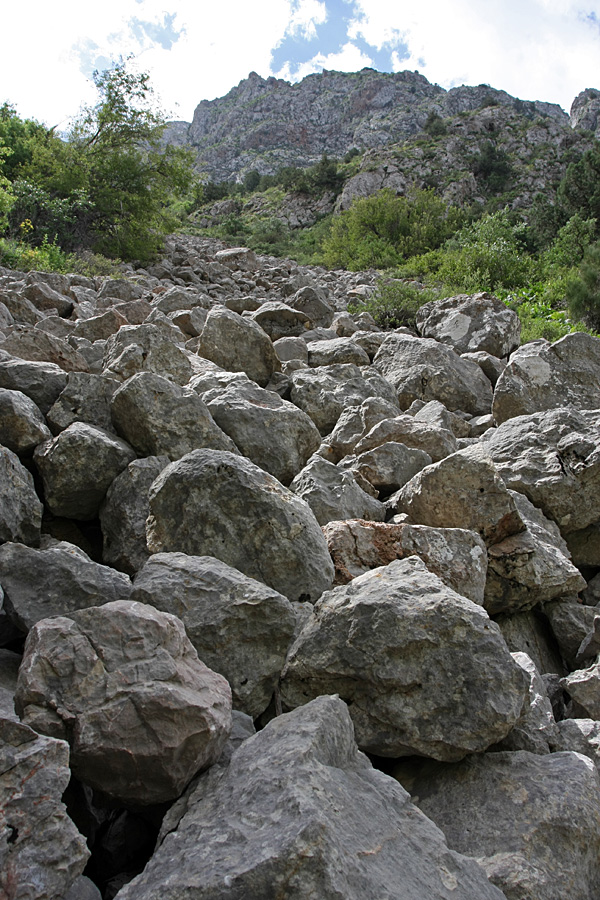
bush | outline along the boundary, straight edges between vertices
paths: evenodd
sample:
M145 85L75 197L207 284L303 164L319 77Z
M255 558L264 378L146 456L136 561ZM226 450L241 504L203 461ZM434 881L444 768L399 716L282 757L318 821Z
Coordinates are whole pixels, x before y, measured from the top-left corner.
M351 313L369 312L380 327L388 329L403 327L415 328L415 319L418 309L426 303L439 298L439 293L434 290L424 288L420 285L398 280L384 280L380 279L372 296L359 304L350 304L348 308Z
M600 241L587 248L580 267L578 277L569 282L567 293L567 302L569 313L573 318L582 320L587 325L595 331L600 331Z

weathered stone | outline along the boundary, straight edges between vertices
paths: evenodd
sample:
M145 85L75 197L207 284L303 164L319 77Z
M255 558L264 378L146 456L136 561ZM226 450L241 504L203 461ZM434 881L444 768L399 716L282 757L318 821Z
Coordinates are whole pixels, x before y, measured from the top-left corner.
M600 780L592 762L579 754L562 752L542 755L519 751L474 755L454 766L426 762L415 766L417 772L407 773L400 766L397 776L421 810L441 828L453 849L477 858L491 879L510 900L588 900L600 891Z
M355 342L349 338L339 337L332 340L312 341L307 344L308 362L311 367L316 367L347 363L359 366L370 365L370 360L368 354Z
M351 364L339 364L330 366L297 371L292 374L291 400L311 417L322 435L328 434L335 426L342 412L352 406L360 406L367 398L379 397L396 406L395 393L391 385L374 370L370 367L358 367Z
M385 517L385 509L383 505L364 491L357 483L352 473L344 470L315 454L290 484L290 489L309 505L320 525L334 520L358 518L382 522Z
M161 553L152 556L136 576L131 600L148 604L177 616L183 621L187 634L203 662L226 678L232 690L234 707L256 718L267 708L277 684L294 630L296 618L290 602L282 595L215 558L191 556L181 553Z
M237 372L244 372L253 380L263 387L268 383L273 373L281 370L281 365L270 339L263 329L255 322L221 307L214 307L209 313L199 341L198 352L200 356L210 360L228 371Z
M165 323L144 324L137 326L124 326L107 340L103 363L107 374L124 381L138 372L147 371L170 379L178 384L185 385L193 374L191 363L178 342L182 337L181 332L165 318Z
M391 441L401 443L408 447L421 450L429 454L435 463L458 450L458 443L453 433L446 429L416 420L411 416L406 414L390 418L386 418L373 425L355 446L354 452L360 454L376 448L384 443Z
M585 669L580 669L570 673L561 680L561 685L576 702L581 707L587 712L590 717L596 721L600 720L600 661Z
M51 310L55 310L59 316L68 317L73 311L73 301L52 288L49 284L42 282L32 282L26 286L23 292L23 296L32 303L38 309L42 311Z
M144 872L119 892L119 900L178 900L191 891L197 900L224 900L228 897L339 900L403 897L422 900L499 900L503 895L489 883L475 862L448 851L439 831L413 807L405 790L372 767L365 756L357 752L347 708L337 697L321 697L309 705L271 721L264 730L240 744L226 770L203 777L188 801L187 811L176 831L166 834ZM252 828L247 826L251 810Z
M274 348L281 362L287 362L291 360L299 360L308 363L308 353L306 341L299 337L282 337L274 341Z
M173 460L179 458L192 450L204 447L237 453L235 443L216 425L204 401L191 389L183 388L166 378L147 371L137 373L120 386L113 396L111 402L112 420L117 433L129 443L142 456L166 456Z
M0 358L0 387L12 390L19 390L32 399L42 413L46 414L67 384L67 374L58 366L51 363L28 361L7 355Z
M378 491L388 494L399 489L426 466L431 464L432 460L429 454L396 442L387 442L374 449L361 454L356 457L347 457L339 463L339 467L361 475Z
M216 389L203 395L208 408L217 425L229 436L243 455L287 485L304 466L309 458L319 447L321 439L317 428L306 413L274 392L265 390L252 381L248 380L230 383L224 390Z
M23 721L40 732L70 740L72 770L81 781L123 802L145 805L174 800L197 771L210 765L219 757L231 726L231 693L225 680L202 664L185 634L183 624L175 617L139 603L120 601L76 612L70 617L56 617L37 623L28 635L14 704Z
M74 330L74 336L89 340L92 343L98 340L105 340L118 331L123 326L130 324L125 316L113 309L110 309L105 312L97 316L78 321Z
M417 412L414 417L416 421L422 421L434 425L452 432L457 438L470 437L470 426L467 421L454 413L449 411L444 405L438 401L429 401Z
M17 454L30 452L41 442L51 437L50 431L39 409L33 401L22 392L0 388L0 444L4 445Z
M251 316L252 321L258 324L269 337L274 342L284 338L303 335L312 325L311 320L305 313L279 301L269 301L261 305Z
M600 407L600 340L582 332L569 334L550 345L546 340L527 343L512 355L495 387L493 405L493 415L498 424L516 416L527 415L561 407L571 407L577 409L596 409Z
M53 514L86 521L95 518L108 488L117 475L135 458L135 453L129 445L115 435L86 423L75 422L54 438L39 445L34 454L34 460L43 481L46 504Z
M0 717L0 896L8 900L56 900L63 897L82 872L90 855L85 840L67 814L61 798L70 778L68 745L63 741L39 735L25 725Z
M69 373L66 386L48 412L47 419L53 433L57 434L76 421L84 422L110 431L114 431L110 411L110 401L120 382L105 375L86 373Z
M594 621L597 611L593 608L578 602L576 597L565 597L556 599L545 604L543 610L550 624L552 631L560 649L561 654L570 665L574 665L581 644L594 626Z
M144 289L141 285L127 279L109 278L105 279L98 292L98 298L102 301L110 301L107 305L112 306L116 300L126 302L140 299L144 294Z
M84 357L79 353L66 341L51 334L25 326L17 326L10 336L0 343L0 349L14 356L25 360L57 364L63 371L88 371L89 367Z
M500 359L495 356L484 351L477 351L461 354L461 356L478 364L494 388L506 365L506 360Z
M168 457L147 457L142 459L133 460L113 481L100 508L99 515L103 538L103 558L105 563L132 575L141 567L150 556L146 542L146 521L150 513L149 498L149 490L154 481L169 462Z
M18 673L22 658L21 655L6 649L0 649L0 720L5 719L9 719L15 721L19 721L14 708L14 697L16 690Z
M554 749L558 738L558 729L554 718L552 706L542 677L530 657L526 653L518 652L512 654L514 659L521 667L529 679L529 697L524 705L520 718L511 732L494 749L515 751L523 750L544 755Z
M244 458L213 450L196 450L170 465L158 476L150 491L151 514L147 523L147 542L151 552L183 552L190 555L213 556L268 585L292 600L302 599L314 601L332 584L334 571L324 537L312 512L306 503L265 472Z
M11 541L20 541L35 546L39 545L43 507L36 493L32 475L21 463L18 457L10 450L0 445L0 542Z
M334 309L328 302L325 293L322 289L314 287L310 285L306 285L298 290L289 300L288 303L291 307L304 313L309 317L314 326L326 328L332 323L334 315Z
M582 529L571 532L566 535L566 542L574 563L579 567L583 566L600 567L600 523L593 523Z
M525 526L513 500L489 457L477 446L454 453L437 463L423 469L397 493L397 508L409 515L412 522L437 527L456 527L476 531L488 545L495 544L509 536L525 531Z
M347 584L354 578L372 569L386 565L395 560L415 555L421 558L429 570L459 594L481 605L483 600L487 566L486 548L480 537L473 532L455 528L439 529L421 525L377 523L360 520L333 521L324 526L323 530L335 568L334 585Z
M289 707L296 707L323 693L337 692L349 704L360 748L382 756L424 755L450 761L482 750L505 737L518 720L527 691L525 675L512 658L498 629L481 607L455 593L414 556L371 571L326 593L315 607L315 613L290 650L282 681L282 700ZM476 656L470 649L477 645Z
M397 405L378 397L369 397L358 406L352 406L342 411L334 428L327 440L330 450L333 455L330 461L337 463L345 456L351 454L359 440L373 428L378 422L397 414Z
M258 260L254 251L246 247L235 247L218 251L215 256L216 261L234 270L239 269L246 271L254 271L259 267Z
M76 610L118 600L128 600L131 593L131 582L127 576L108 567L94 562L76 546L63 542L57 546L44 549L34 549L19 543L6 543L0 546L0 582L5 592L4 607L13 623L26 633L37 622L50 616L68 615Z
M573 751L584 755L591 759L598 769L600 765L600 722L590 719L576 719L568 718L556 723L556 732L553 742L553 751Z
M498 358L507 356L520 345L521 323L517 314L494 296L488 293L479 293L474 295L460 295L426 303L417 311L416 318L417 329L421 335L452 346L457 353L484 351Z
M491 411L492 391L490 383L477 364L462 358L446 345L430 339L417 338L404 334L394 333L385 338L373 361L373 365L395 387L401 410L406 410L415 399L430 400L439 400L451 411L458 409L473 415L487 414Z

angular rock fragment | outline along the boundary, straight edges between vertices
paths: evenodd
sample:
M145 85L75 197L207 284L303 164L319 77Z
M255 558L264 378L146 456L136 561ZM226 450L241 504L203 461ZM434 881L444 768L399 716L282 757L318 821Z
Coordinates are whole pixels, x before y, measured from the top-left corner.
M251 316L251 319L261 327L274 343L279 340L302 335L312 324L308 316L300 310L294 309L287 304L276 301L264 302ZM303 340L305 350L303 354L307 357L306 344Z
M336 424L327 441L332 455L330 461L337 463L345 456L351 454L359 440L366 434L379 422L390 417L396 416L398 410L396 405L378 397L370 397L358 406L352 406L342 411Z
M22 392L0 388L0 444L4 445L17 454L30 452L41 442L52 436L41 412L34 402Z
M485 292L472 295L463 294L426 303L417 311L416 318L417 329L423 337L431 338L451 346L459 354L470 352L484 351L498 358L507 356L520 345L521 323L517 314L494 296Z
M331 521L322 528L336 569L334 585L347 584L354 578L372 569L387 565L394 560L416 555L424 561L428 569L456 592L482 606L486 579L487 559L485 544L474 532L456 528L435 528L419 525L370 522L363 520Z
M435 463L458 450L458 444L453 432L435 425L417 420L411 416L406 414L390 418L384 418L370 428L355 445L354 452L360 454L376 448L387 442L394 442L401 443L408 447L421 450L429 454Z
M119 900L175 900L187 893L200 900L224 900L235 897L337 900L403 897L424 900L501 900L503 895L488 882L476 862L448 851L439 831L413 807L404 789L373 769L365 756L357 751L347 707L337 697L321 697L306 706L270 722L265 729L242 743L233 755L228 768L213 777L211 773L201 779L175 832L167 833L144 872L119 892Z
M45 549L34 549L19 543L6 543L0 546L0 582L4 590L4 608L13 623L26 632L37 622L50 616L68 615L76 610L118 600L128 600L131 593L131 582L127 576L108 567L94 562L79 548L62 541L56 546Z
M256 718L267 708L276 687L294 631L296 617L290 602L282 595L215 558L191 556L181 553L159 553L151 557L136 576L131 598L177 616L183 621L187 634L203 662L226 678L232 689L234 707Z
M506 736L519 718L527 691L525 675L510 655L499 630L480 607L449 589L415 556L363 574L349 584L329 591L316 605L315 612L291 648L282 679L282 700L291 709L323 693L338 693L349 705L360 748L382 756L424 755L447 761L460 759L468 753L479 752Z
M21 391L31 399L45 415L56 400L67 384L67 373L58 366L52 363L29 361L7 355L0 358L0 387L7 389Z
M183 624L175 617L139 603L116 602L75 612L69 617L55 617L36 624L28 636L14 704L23 721L44 734L68 740L71 746L71 765L76 776L85 783L126 804L152 805L177 798L192 776L218 759L231 728L231 693L225 680L202 664L185 634Z
M50 363L55 364L66 372L73 371L88 371L89 367L84 357L66 341L51 334L25 326L16 326L15 330L0 345L0 349L12 355L25 360Z
M347 457L339 463L339 467L357 473L369 482L375 489L383 494L387 495L399 489L426 466L431 464L432 458L422 450L418 450L397 442L385 442L378 447L354 457Z
M67 384L47 414L47 421L55 435L77 421L84 422L113 432L110 410L110 401L120 382L108 376L89 373L74 372L68 374Z
M352 473L344 470L315 454L290 484L290 489L309 505L320 525L336 520L357 518L382 522L385 517L385 509L383 505L364 491L357 483Z
M99 512L103 541L103 559L105 563L131 575L141 568L150 555L146 542L146 521L150 512L149 499L149 491L152 484L169 462L168 457L147 457L142 459L133 460L115 479L109 487Z
M214 450L197 450L172 463L158 476L150 491L150 516L147 523L147 542L151 552L179 552L200 556L214 556L251 577L263 582L293 600L315 600L332 584L334 571L324 537L312 512L306 503L283 486L274 478L244 458Z
M511 654L515 660L525 672L529 679L529 695L519 719L512 731L498 744L496 749L516 751L523 750L544 755L554 749L558 738L557 724L554 718L552 706L542 677L530 657L524 653L519 652Z
M178 340L183 338L181 332L166 319L161 328L157 323L134 326L124 326L107 340L103 361L105 373L114 378L124 381L138 372L147 371L170 379L178 384L185 385L193 374L192 366L184 350L179 345Z
M54 438L39 445L34 454L34 460L43 481L46 504L53 514L85 521L95 518L109 486L117 476L135 457L135 452L125 441L102 429L76 421Z
M339 337L334 339L319 341L312 341L307 344L309 366L315 367L347 363L359 366L370 365L370 360L368 354L355 342L348 338Z
M21 463L18 457L8 448L0 446L0 542L17 541L37 546L40 540L43 507L36 493L32 475Z
M418 807L441 828L453 849L477 858L495 884L512 900L588 900L598 894L600 886L600 781L593 763L578 753L562 752L543 755L519 751L474 755L453 766L424 762L411 773L400 767L395 775L409 791Z
M262 387L266 386L273 373L281 370L281 364L269 337L258 324L222 307L215 307L210 310L199 340L198 352L200 356L210 360L228 371L245 373Z
M7 900L52 900L63 897L82 872L90 855L85 840L67 814L61 798L70 780L69 749L66 742L37 734L26 725L0 717L0 895Z
M415 399L440 401L450 410L458 409L473 415L487 414L491 411L492 393L490 382L476 364L459 356L449 347L432 339L416 338L406 334L394 333L385 338L373 361L373 366L395 387L400 408L406 410Z

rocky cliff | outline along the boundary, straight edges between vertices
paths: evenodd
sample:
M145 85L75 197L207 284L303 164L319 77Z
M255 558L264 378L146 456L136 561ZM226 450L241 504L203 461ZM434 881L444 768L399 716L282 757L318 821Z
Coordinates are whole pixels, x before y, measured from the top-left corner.
M237 179L253 168L267 175L284 166L306 167L318 161L323 153L340 158L354 148L363 151L378 151L423 133L432 115L451 120L494 107L501 111L501 118L519 122L522 126L541 120L549 131L542 142L555 141L558 136L565 139L572 129L599 132L598 96L594 90L583 91L574 101L571 118L557 105L539 101L523 101L487 85L462 86L446 91L416 72L382 73L366 68L356 73L324 72L308 76L296 84L273 78L263 79L254 72L224 97L198 103L192 123L172 122L166 140L190 146L197 152L197 167L214 181ZM527 143L539 146L540 134L527 136ZM490 127L484 120L480 128Z

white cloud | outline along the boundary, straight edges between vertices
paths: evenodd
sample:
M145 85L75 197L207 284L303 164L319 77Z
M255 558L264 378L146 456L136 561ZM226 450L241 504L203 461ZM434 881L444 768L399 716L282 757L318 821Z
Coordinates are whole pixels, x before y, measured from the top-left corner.
M297 34L306 38L314 38L317 34L316 25L323 24L327 19L327 15L326 2L319 0L300 0L297 7L293 12L289 22L287 32L291 34Z
M354 21L350 32L379 47L399 33L409 49L409 59L396 57L396 67L400 69L419 69L429 80L448 87L463 83L470 84L487 83L524 99L548 100L559 103L568 110L573 99L582 89L600 84L600 28L589 18L591 13L600 18L600 1L594 0L585 3L574 0L474 0L431 0L417 4L405 0L391 6L383 0L356 0L362 14Z
M320 72L324 69L348 72L356 71L366 66L372 66L374 61L351 42L347 42L339 52L326 55L319 53L309 60L293 68L288 63L277 73L277 77L296 82L310 74Z

